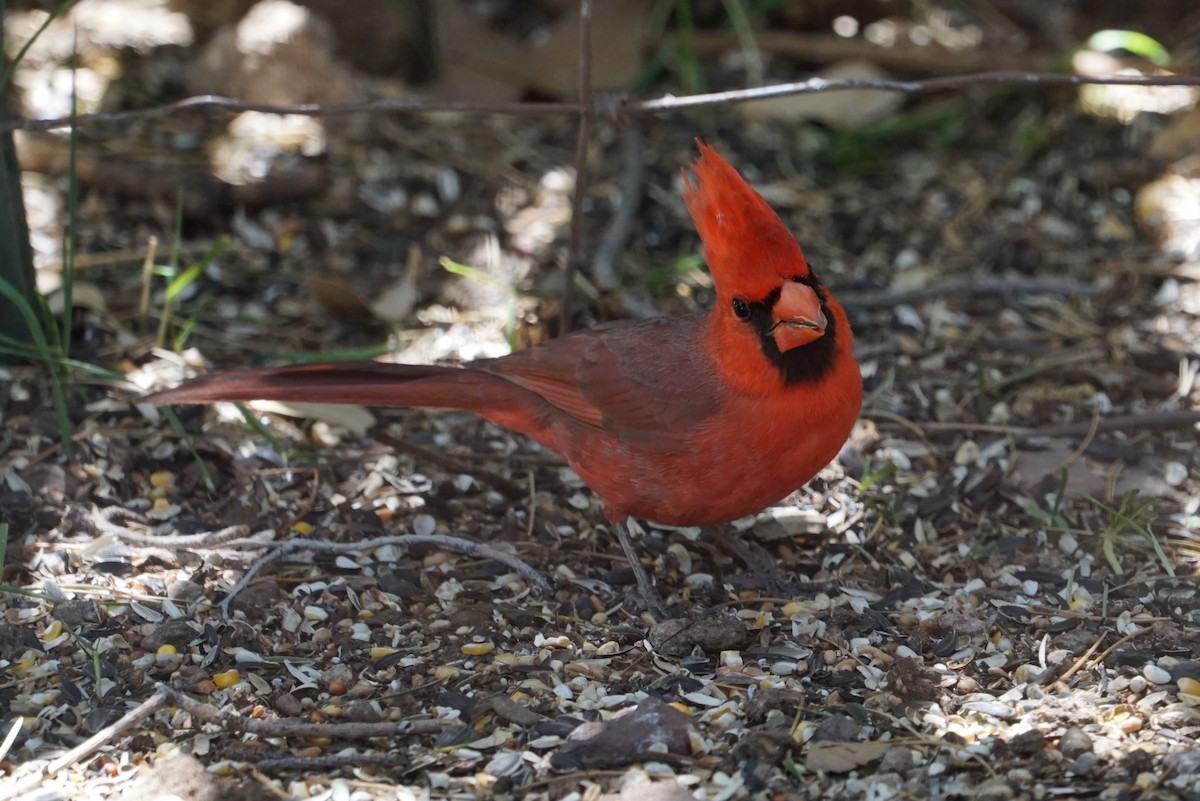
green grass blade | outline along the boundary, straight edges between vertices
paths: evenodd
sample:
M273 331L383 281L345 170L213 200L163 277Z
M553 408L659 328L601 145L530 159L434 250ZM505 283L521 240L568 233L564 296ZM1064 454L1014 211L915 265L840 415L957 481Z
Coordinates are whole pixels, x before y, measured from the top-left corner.
M389 342L360 347L317 352L308 351L300 352L276 352L269 354L269 358L278 360L293 364L306 364L320 362L333 362L363 360L372 359L390 352L393 348Z
M502 290L511 295L516 295L517 291L512 285L476 268L455 261L443 255L439 260L439 265L446 271Z
M35 297L39 303L45 322L45 333L50 346L44 360L51 380L52 398L56 421L64 451L68 459L74 459L74 446L73 429L67 409L67 375L61 364L66 357L61 342L58 328L44 296L39 294Z
M1107 29L1095 32L1087 41L1085 45L1086 49L1102 52L1112 52L1118 50L1123 50L1145 59L1158 66L1164 67L1170 64L1171 56L1167 48L1155 39L1138 31Z
M51 324L47 330L39 325L37 316L23 296L7 281L0 277L0 293L24 316L29 331L34 340L34 347L37 352L37 358L46 364L51 378L53 401L57 423L64 451L69 459L74 458L74 449L73 432L66 406L66 392L61 369L57 364L62 357L61 350L47 339L47 332L56 340L58 335L57 326ZM38 296L46 313L44 297Z
M235 404L247 425L266 441L277 452L281 454L285 453L282 441L266 426L257 417L245 404L240 402Z
M44 332L39 324L38 318L33 309L17 289L4 278L0 277L0 294L13 304L22 315L39 351L44 354L50 352L50 347Z
M178 275L182 237L183 217L183 196L181 187L177 193L175 228L170 257L167 269L169 283L168 294L170 294L170 283L174 282ZM170 324L172 308L171 302L168 298L164 302L159 325L156 334L155 343L157 347L162 347L166 340L167 330Z
M60 340L63 356L69 356L73 330L73 302L75 249L78 230L78 207L79 187L77 169L78 129L73 120L78 112L77 76L78 70L78 29L76 28L71 59L71 81L70 110L72 122L69 128L68 148L67 222L63 236L62 294L63 298L62 323Z
M677 27L674 51L682 85L686 92L694 94L705 91L706 83L704 79L694 45L695 26L692 11L692 0L678 0L675 4L675 16Z
M50 25L55 20L63 16L78 0L64 0L43 22L28 40L22 46L9 64L7 68L0 77L0 92L6 91L16 67L33 44ZM0 3L0 11L7 13L7 3Z
M202 480L207 490L211 493L216 493L215 483L206 466L195 447L194 440L184 427L173 409L169 407L162 407L162 413L188 449L193 457L201 475Z

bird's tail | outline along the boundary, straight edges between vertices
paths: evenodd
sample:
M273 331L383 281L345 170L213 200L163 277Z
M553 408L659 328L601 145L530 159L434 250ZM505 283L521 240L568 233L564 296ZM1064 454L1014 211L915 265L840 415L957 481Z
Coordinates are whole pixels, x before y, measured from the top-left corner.
M461 410L475 411L478 404L486 401L487 390L502 379L482 371L451 367L392 364L369 361L355 361L221 372L201 376L175 388L148 395L146 400L156 405L208 403L212 402L262 400Z

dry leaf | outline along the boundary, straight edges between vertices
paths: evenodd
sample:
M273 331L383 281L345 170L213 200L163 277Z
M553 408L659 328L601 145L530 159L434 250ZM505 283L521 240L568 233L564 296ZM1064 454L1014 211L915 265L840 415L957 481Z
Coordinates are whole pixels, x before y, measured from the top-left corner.
M1192 157L1183 160L1174 167L1174 171L1143 186L1136 195L1134 209L1139 224L1147 234L1157 241L1168 255L1190 258L1200 244L1200 158Z
M103 291L97 285L83 282L74 282L72 286L72 306L96 312L106 316L108 311ZM64 294L60 291L56 291L47 296L47 305L52 314L61 315L64 310Z
M1066 490L1068 495L1073 497L1086 493L1100 499L1108 494L1110 481L1115 469L1116 480L1112 487L1113 496L1118 497L1128 491L1135 490L1144 495L1160 497L1172 497L1173 491L1163 478L1166 460L1155 456L1144 458L1134 464L1117 465L1115 460L1109 463L1099 462L1087 456L1074 457L1078 446L1073 440L1053 439L1047 447L1037 450L1023 449L1018 452L1013 467L1017 481L1026 489L1033 489L1047 476L1052 476L1057 484L1061 479L1061 469L1067 467Z
M544 42L537 46L529 46L472 19L457 0L444 0L435 4L438 57L442 93L455 99L501 101L518 99L531 89L551 97L568 98L578 96L579 17L569 9L554 24ZM651 4L648 0L607 0L593 5L591 83L598 90L623 88L631 82L643 65Z
M422 273L421 250L415 245L409 249L404 275L383 288L377 300L370 304L370 310L375 317L388 323L399 323L407 319L413 310L419 295L418 280Z
M649 20L653 3L642 0L607 0L593 4L591 28L593 46L590 76L593 88L600 90L623 89L631 83L643 66ZM578 96L579 28L579 14L568 11L560 20L545 43L531 53L532 59L527 66L526 73L533 88L552 97L572 98Z
M347 321L366 322L375 322L375 315L368 303L346 283L340 280L308 273L305 277L311 295L325 309L337 317Z
M375 424L375 416L365 407L360 405L295 402L285 403L273 401L253 401L246 404L252 409L263 412L321 421L333 425L339 426L361 437Z
M330 23L310 9L285 0L262 0L248 10L238 23L221 27L193 60L189 84L190 94L219 94L251 102L280 104L353 102L362 96L356 77L334 54L335 37Z
M831 773L846 773L882 757L894 743L873 742L822 741L808 743L805 747L806 769Z
M1173 119L1171 123L1151 136L1148 152L1153 158L1168 161L1174 161L1189 156L1200 154L1200 108L1193 108Z

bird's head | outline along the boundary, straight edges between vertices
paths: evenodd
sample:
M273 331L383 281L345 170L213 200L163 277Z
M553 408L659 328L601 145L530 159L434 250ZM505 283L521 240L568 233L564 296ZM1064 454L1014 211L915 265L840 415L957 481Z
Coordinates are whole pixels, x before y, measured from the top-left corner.
M712 148L697 140L700 156L692 165L695 183L684 172L684 199L705 248L706 259L714 281L717 300L710 317L710 331L723 350L741 354L757 345L769 364L754 363L728 368L730 372L744 374L747 385L759 383L774 370L774 376L789 385L819 379L832 365L839 335L850 338L844 315L809 266L798 243L766 201Z

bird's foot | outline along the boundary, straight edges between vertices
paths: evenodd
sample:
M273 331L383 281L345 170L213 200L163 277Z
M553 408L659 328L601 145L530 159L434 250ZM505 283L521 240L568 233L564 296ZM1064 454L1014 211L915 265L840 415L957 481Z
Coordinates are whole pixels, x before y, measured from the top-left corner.
M634 546L626 528L626 523L618 522L614 524L619 540L628 559L638 587L639 594L645 609L657 620L661 621L670 617L665 604L641 563L640 556ZM632 518L628 518L629 528L637 530L640 535L644 533L637 521Z

